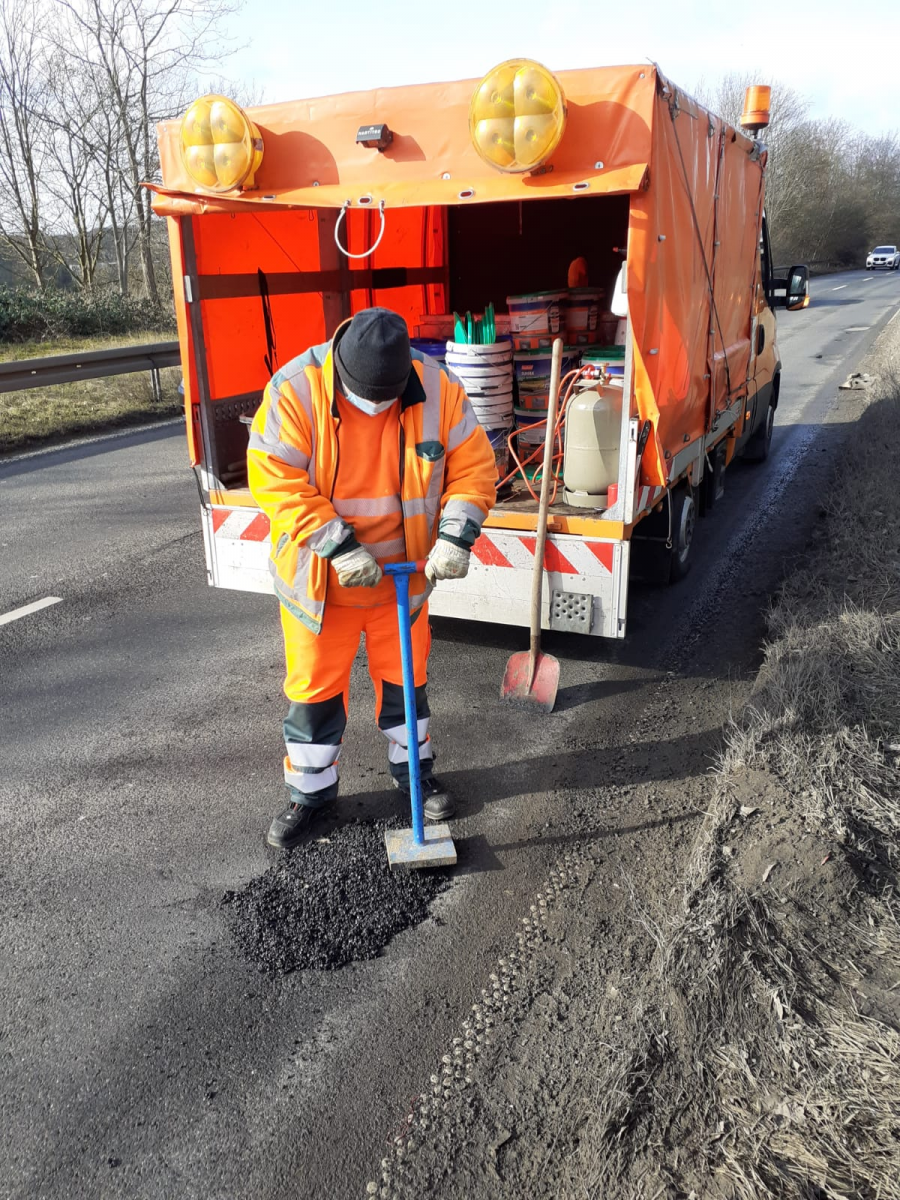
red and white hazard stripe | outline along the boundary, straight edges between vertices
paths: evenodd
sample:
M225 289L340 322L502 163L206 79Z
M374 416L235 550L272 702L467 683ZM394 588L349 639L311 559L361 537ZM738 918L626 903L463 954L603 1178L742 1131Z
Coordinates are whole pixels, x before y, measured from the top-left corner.
M546 571L583 576L610 574L613 568L614 543L610 541L590 540L570 535L558 537L549 536L545 548L544 563ZM536 541L535 535L489 529L481 534L473 548L473 559L482 566L491 568L533 570Z
M610 574L613 570L614 542L588 539L572 535L556 536L550 535L546 544L544 561L547 572L585 576ZM473 547L473 559L483 567L532 571L537 538L531 533L490 529L482 533ZM216 539L259 543L267 541L270 535L270 519L263 513L247 508L230 509L215 507L211 510L212 531Z
M218 538L257 542L267 541L270 535L270 522L265 514L257 510L244 508L232 509L213 507L211 513L213 535Z
M661 495L665 492L665 488L660 486L654 487L645 485L639 487L636 497L635 512L636 515L642 513L648 508L653 506Z

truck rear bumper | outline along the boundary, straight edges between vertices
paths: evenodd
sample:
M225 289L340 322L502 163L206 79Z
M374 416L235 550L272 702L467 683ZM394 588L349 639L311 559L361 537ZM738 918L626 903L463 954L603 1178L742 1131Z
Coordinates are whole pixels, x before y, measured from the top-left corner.
M546 549L542 599L542 627L611 638L624 637L627 611L627 589L630 543L624 540L587 538L575 535L549 535ZM535 544L534 533L491 528L485 531L474 546L469 574L463 581L442 581L430 598L432 615L529 627ZM212 586L262 593L274 593L269 568L270 541L268 519L255 508L230 508L215 506L203 509L203 533L209 582Z
M627 612L627 586L630 543L626 541L591 539L570 535L550 535L546 548L542 595L541 628L612 638L624 637ZM529 627L535 543L535 536L492 528L484 532L474 547L469 573L464 580L441 582L429 598L432 615Z

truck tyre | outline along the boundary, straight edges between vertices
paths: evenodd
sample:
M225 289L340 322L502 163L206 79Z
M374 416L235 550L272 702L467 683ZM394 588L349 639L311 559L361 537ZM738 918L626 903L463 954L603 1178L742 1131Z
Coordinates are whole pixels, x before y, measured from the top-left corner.
M672 492L672 548L670 552L668 583L675 583L684 578L690 570L697 513L696 497L694 489L688 485L683 485Z
M743 458L749 462L764 462L769 455L774 425L775 409L775 404L770 402L764 423L749 439L743 451Z

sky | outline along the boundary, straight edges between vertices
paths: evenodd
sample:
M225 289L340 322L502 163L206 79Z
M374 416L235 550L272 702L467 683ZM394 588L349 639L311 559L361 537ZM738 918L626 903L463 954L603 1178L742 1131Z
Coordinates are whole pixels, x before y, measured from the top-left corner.
M441 4L393 0L246 0L244 9L229 21L229 35L244 46L220 65L223 75L262 87L265 103L380 87L478 77L511 56L535 58L554 70L656 61L666 76L689 91L730 71L755 71L760 83L787 82L809 99L814 117L836 116L873 135L900 128L900 103L896 81L900 34L900 0L764 0L722 0L717 4L686 0L572 0L556 4L534 0L455 0Z

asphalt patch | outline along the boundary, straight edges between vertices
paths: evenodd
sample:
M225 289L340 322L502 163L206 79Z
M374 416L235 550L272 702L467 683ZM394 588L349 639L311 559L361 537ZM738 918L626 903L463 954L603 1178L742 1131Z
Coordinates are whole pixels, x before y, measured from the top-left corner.
M397 933L426 919L431 900L450 885L450 874L443 870L390 870L384 843L384 829L402 827L399 819L387 822L357 822L339 827L325 839L313 840L282 856L282 860L242 889L225 892L219 905L243 955L262 972L278 975L301 969L332 970L356 961L375 958Z

